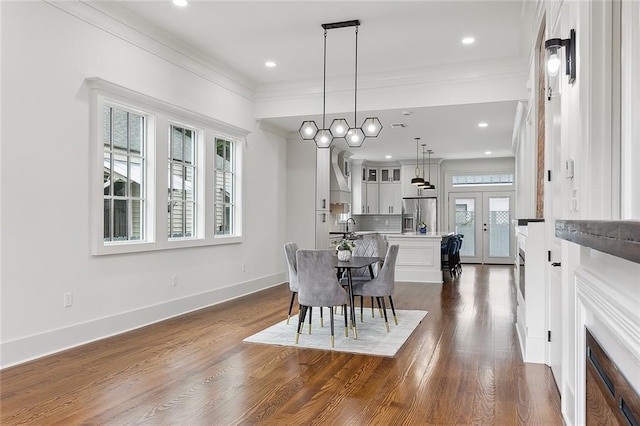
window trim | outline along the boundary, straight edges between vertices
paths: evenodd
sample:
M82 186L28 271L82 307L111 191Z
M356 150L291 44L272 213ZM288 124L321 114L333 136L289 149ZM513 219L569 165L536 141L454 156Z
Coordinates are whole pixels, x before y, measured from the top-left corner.
M243 153L249 131L168 103L99 78L94 77L84 80L89 91L90 163L89 201L91 242L91 255L106 255L238 243L243 242L243 188L242 184L243 162ZM103 135L102 116L105 103L143 115L146 123L146 155L147 209L145 213L146 226L144 232L146 239L129 241L104 243L103 238ZM195 238L169 240L167 233L168 171L168 136L170 124L186 127L197 131L198 144L203 148L198 150L200 192L197 196L202 198L199 203L197 215L200 221ZM234 141L236 149L236 206L235 219L237 224L234 235L214 235L213 198L213 178L216 137Z

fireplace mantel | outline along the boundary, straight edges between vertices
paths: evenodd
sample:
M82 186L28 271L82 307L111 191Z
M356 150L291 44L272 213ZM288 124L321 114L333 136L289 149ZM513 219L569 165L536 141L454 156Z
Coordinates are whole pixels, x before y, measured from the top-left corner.
M578 257L569 256L566 266L570 275L566 285L570 326L568 333L570 352L583 355L586 347L586 330L589 329L636 393L640 394L640 341L640 288L637 277L640 273L640 221L557 220L555 224L555 236L583 247ZM586 423L586 364L584 356L576 356L575 364L570 362L570 367L574 373L569 373L563 389L564 411L569 425L582 425ZM571 292L575 290L575 305L571 303Z
M556 237L606 253L637 263L640 263L640 221L608 221L586 220L557 220L555 224L555 233Z

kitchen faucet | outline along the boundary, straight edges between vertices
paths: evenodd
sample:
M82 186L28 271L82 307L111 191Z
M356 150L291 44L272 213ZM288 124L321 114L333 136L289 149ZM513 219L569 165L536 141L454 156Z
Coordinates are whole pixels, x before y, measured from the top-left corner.
M352 218L351 217L346 220L346 233L349 233L349 222L351 221L355 227L356 224L356 221Z

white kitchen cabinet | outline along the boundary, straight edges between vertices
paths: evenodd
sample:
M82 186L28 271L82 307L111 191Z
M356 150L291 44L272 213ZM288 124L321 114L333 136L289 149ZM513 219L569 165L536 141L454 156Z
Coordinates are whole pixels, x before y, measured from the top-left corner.
M401 188L401 183L393 183L389 184L381 184L379 187L379 214L400 214L402 206L401 199L402 199Z
M316 149L316 211L329 211L329 204L330 184L329 180L330 166L330 149Z
M357 160L352 162L352 185L351 189L352 193L352 200L351 211L355 214L363 214L366 210L366 167L362 165L362 160Z
M329 213L326 211L316 211L316 216L315 249L328 249L330 244L329 239Z
M379 183L366 183L366 212L364 213L371 214L379 214Z
M367 183L379 183L379 169L376 167L367 167Z
M383 167L379 168L380 179L379 179L381 184L396 183L401 183L401 169L398 165L398 167Z
M315 245L316 249L327 249L329 246L329 204L330 184L329 180L330 166L330 149L316 149L316 192Z

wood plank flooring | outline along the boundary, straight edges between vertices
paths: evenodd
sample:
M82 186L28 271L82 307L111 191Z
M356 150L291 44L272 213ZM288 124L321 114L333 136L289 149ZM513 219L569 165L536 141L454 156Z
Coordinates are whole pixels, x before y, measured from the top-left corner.
M422 309L430 312L394 358L388 358L242 343L243 339L286 317L290 293L286 284L147 327L1 371L1 425L33 424L74 424L231 425L339 424L346 425L428 425L470 424L513 425L520 424L561 425L560 400L550 369L543 365L522 363L515 332L515 295L512 266L464 265L464 274L441 285L397 283L394 301L397 309Z

